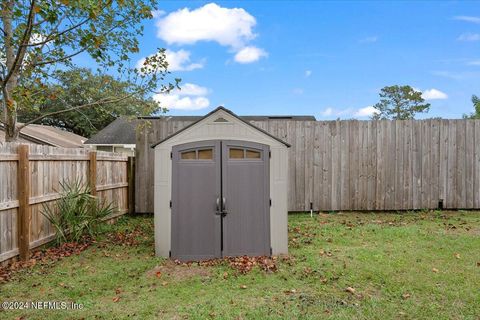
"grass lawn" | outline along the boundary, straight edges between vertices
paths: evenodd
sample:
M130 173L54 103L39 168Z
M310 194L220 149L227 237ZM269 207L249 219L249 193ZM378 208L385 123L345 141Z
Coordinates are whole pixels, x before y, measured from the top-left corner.
M123 218L109 228L116 236L104 237L81 254L69 257L48 265L39 265L16 273L10 282L0 285L0 301L71 301L83 304L83 310L58 310L22 311L0 310L0 319L124 319L311 319L480 319L480 213L461 212L424 212L397 214L352 213L310 216L306 214L289 215L290 257L277 259L278 272L265 272L256 267L248 274L240 274L226 263L214 266L178 265L153 256L153 218L144 216Z

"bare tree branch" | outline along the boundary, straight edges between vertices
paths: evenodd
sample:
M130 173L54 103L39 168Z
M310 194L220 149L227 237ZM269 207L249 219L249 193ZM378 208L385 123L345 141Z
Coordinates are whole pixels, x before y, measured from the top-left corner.
M135 95L136 91L125 96L113 99L106 98L102 99L89 103L78 106L68 108L61 110L56 111L45 114L42 115L18 126L16 127L19 131L30 124L32 124L41 120L47 117L64 113L72 111L76 111L76 110L96 105L109 104L124 100Z
M4 86L13 75L13 74L17 72L20 67L25 55L26 51L26 45L31 37L31 33L33 28L33 22L35 14L34 12L35 4L35 0L32 0L30 6L29 13L27 21L27 25L18 49L12 67L8 71L8 73L3 81Z
M81 22L66 29L61 31L62 32L55 32L60 26L61 22L65 19L65 14L59 21L49 34L44 41L38 42L31 44L27 44L27 46L32 46L32 47L45 44L64 34L69 32L79 27L88 22L92 18L88 18Z

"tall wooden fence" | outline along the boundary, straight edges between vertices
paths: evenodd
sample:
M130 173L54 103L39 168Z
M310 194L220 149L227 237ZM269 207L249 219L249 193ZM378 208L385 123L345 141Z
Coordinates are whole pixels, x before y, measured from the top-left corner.
M283 120L255 121L251 123L292 144L289 155L289 211L300 211L312 209L321 211L340 210L400 210L438 208L441 204L445 208L480 209L480 120L431 120L379 121L305 121ZM141 212L153 212L153 151L149 145L160 140L192 122L165 120L153 120L137 132L136 211Z
M129 158L122 155L104 152L90 152L85 149L79 149L59 148L36 145L0 144L0 262L19 255L24 259L28 256L29 249L37 247L50 241L54 238L55 231L49 222L41 213L44 204L49 205L60 198L61 185L62 181L78 181L91 184L92 193L108 203L112 203L116 209L111 218L121 215L129 211L128 191L129 183L127 172L130 164Z

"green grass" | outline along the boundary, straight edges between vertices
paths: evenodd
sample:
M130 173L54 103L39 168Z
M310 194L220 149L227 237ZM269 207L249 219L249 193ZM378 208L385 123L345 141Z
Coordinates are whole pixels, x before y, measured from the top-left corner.
M480 319L480 231L480 213L460 212L385 214L351 213L314 216L303 214L289 215L290 259L279 259L277 273L265 273L257 268L245 275L238 274L227 265L205 267L191 266L165 266L158 278L154 268L167 262L153 255L153 234L152 217L123 218L109 229L117 231L130 230L139 225L144 232L135 246L123 246L102 240L81 254L63 259L49 266L38 266L18 272L12 281L0 286L0 301L71 301L85 305L82 310L0 311L0 319L16 318L24 316L28 319L184 319L383 319ZM356 289L353 294L346 291L347 286ZM114 297L121 297L116 303Z

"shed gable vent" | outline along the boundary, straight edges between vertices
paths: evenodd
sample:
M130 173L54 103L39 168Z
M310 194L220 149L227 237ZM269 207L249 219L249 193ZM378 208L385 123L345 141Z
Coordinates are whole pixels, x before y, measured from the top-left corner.
M215 120L214 121L214 122L219 123L224 123L229 122L229 121L222 117L220 117Z

